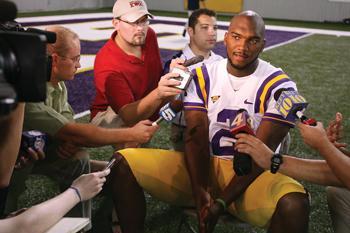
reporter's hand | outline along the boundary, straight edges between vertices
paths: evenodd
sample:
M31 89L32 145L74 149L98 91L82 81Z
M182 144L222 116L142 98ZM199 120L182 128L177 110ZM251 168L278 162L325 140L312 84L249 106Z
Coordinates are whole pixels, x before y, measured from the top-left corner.
M139 122L130 129L135 139L133 140L140 143L145 143L149 141L157 130L159 129L159 126L152 126L152 122L149 120L144 120Z
M329 124L326 129L327 136L331 142L334 142L340 140L342 136L343 132L343 127L342 122L343 118L341 113L339 112L337 112L334 119L333 120L329 122Z
M187 67L183 66L183 64L185 61L184 59L180 58L174 58L176 59L172 59L169 67L170 72L172 72L173 68L175 68L176 67L185 71L189 70L188 69Z
M75 180L73 181L72 186L78 189L81 196L82 201L88 200L96 195L101 191L104 184L106 180L106 176L110 173L110 169L103 170L103 171L87 174L82 175Z
M337 112L335 116L335 119L331 121L326 129L327 136L329 140L333 143L334 146L341 150L345 148L347 145L348 144L339 142L343 135L343 127L342 123L343 117L341 113L339 112Z
M35 150L29 147L28 149L27 147L27 151L23 151L23 150L20 151L15 165L15 169L21 169L36 161L44 159L46 155L45 154L42 150L38 149L39 150Z
M174 87L181 84L181 82L177 80L173 79L180 76L176 73L168 73L161 77L161 78L158 84L157 91L158 98L161 100L163 100L169 97L171 97L180 94L182 91L179 89Z
M235 149L240 152L245 153L250 155L256 163L259 166L264 169L270 169L271 162L271 158L274 152L268 147L259 139L251 135L242 133L236 136L237 140L235 144Z
M304 141L304 143L317 150L318 150L319 147L328 142L329 144L329 141L325 130L322 123L318 121L316 126L310 126L305 124L299 123L297 125L299 129L301 135Z

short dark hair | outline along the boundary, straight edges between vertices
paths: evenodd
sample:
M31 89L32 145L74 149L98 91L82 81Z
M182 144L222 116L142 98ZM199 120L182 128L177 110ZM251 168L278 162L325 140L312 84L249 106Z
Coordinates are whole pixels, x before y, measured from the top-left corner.
M200 9L198 9L194 11L193 12L190 16L188 20L188 26L194 29L196 24L198 23L198 18L202 15L206 15L212 17L216 17L216 12L212 10L204 8Z

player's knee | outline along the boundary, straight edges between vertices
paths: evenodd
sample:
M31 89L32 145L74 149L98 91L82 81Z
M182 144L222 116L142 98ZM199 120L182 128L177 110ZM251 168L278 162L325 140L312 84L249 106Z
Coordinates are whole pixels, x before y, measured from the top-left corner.
M119 176L123 176L131 174L131 170L129 165L126 159L120 154L119 153L116 157L117 160L115 165L113 166L112 171L113 173L117 173Z
M292 217L307 218L309 214L309 201L307 195L302 193L298 193L294 192L296 193L290 193L285 195L278 201L276 213L282 217Z

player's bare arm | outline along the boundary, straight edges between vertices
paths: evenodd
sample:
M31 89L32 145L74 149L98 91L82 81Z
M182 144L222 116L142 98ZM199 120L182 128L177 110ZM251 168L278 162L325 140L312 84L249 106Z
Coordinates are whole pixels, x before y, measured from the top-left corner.
M185 156L186 166L189 173L192 186L192 191L196 205L199 224L199 232L206 232L204 227L203 216L206 215L204 211L208 211L210 204L211 198L207 190L208 186L209 168L210 156L209 152L208 133L208 120L207 116L205 112L195 111L186 111L185 114L187 125L185 141Z

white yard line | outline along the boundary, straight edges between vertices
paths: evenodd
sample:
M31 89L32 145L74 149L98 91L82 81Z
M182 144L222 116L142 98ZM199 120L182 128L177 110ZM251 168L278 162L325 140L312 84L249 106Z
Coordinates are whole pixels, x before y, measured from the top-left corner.
M63 20L78 19L101 18L106 18L110 17L112 19L112 13L86 13L84 14L61 15L57 16L45 16L31 17L27 17L17 18L18 22L22 23L33 22L43 22ZM271 30L291 31L296 32L300 32L316 34L332 35L339 36L350 36L350 31L327 30L323 29L302 28L300 27L276 26L274 25L266 25L266 29ZM159 16L155 16L155 19L167 21L185 22L188 20L185 18L173 17ZM218 24L224 26L228 26L230 22L222 21L218 21Z
M309 34L305 34L301 36L294 38L284 42L273 45L268 47L264 49L264 51L268 51L268 50L282 46L288 44L292 43L296 41L310 36L314 34L310 33Z

